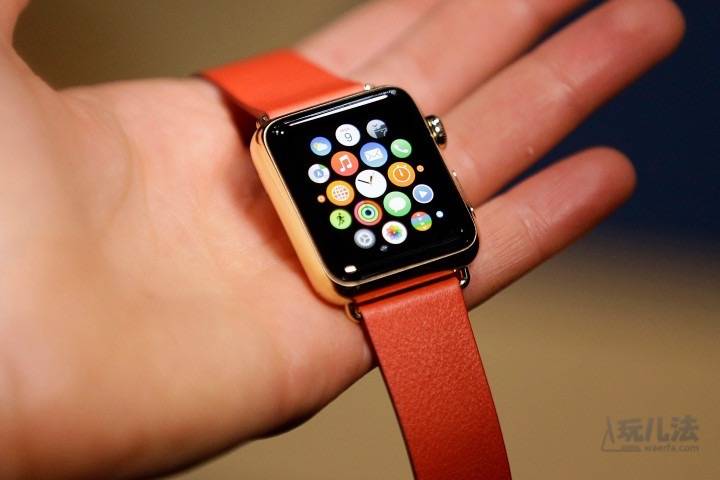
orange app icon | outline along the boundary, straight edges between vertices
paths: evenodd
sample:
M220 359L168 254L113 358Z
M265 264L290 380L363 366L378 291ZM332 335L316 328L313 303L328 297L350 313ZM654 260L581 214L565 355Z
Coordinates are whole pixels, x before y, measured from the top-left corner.
M394 162L388 169L388 177L392 183L400 187L410 186L415 180L415 172L411 165L404 162Z
M339 206L345 206L349 204L353 201L355 193L351 185L343 181L332 181L327 187L326 191L327 197L330 201L332 203Z
M357 157L351 153L346 151L339 151L332 156L331 161L331 168L338 174L344 176L350 176L357 172L359 165Z

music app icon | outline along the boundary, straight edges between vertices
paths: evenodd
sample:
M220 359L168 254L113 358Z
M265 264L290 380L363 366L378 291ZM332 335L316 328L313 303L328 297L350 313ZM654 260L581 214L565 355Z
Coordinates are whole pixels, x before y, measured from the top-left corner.
M357 172L359 165L357 157L351 153L346 151L339 151L332 156L331 161L331 167L336 173L342 176L351 176Z

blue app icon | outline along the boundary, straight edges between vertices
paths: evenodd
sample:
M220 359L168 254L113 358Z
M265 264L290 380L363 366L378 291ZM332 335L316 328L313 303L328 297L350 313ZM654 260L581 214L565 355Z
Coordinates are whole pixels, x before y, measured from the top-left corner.
M310 143L310 147L313 153L319 156L324 156L330 153L332 149L331 141L324 137L320 136L312 139Z
M424 184L417 184L413 189L412 193L415 200L420 203L426 204L433 200L434 196L434 192L428 185Z
M361 161L367 165L367 166L376 168L382 166L387 162L388 158L387 150L381 144L374 142L370 142L365 144L361 147L360 154Z

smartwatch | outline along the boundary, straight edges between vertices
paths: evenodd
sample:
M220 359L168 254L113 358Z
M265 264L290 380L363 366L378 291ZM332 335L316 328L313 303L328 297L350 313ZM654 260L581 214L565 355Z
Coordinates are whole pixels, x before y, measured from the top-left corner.
M511 478L502 432L469 321L461 289L470 281L468 266L480 249L473 209L465 202L454 172L447 169L440 152L447 139L442 122L435 116L423 116L409 94L396 86L374 87L339 78L290 50L281 50L205 71L202 75L221 89L237 113L238 126L249 142L253 163L315 291L325 301L344 307L349 316L364 328L389 391L417 480L498 480ZM247 118L255 118L255 131L247 130Z

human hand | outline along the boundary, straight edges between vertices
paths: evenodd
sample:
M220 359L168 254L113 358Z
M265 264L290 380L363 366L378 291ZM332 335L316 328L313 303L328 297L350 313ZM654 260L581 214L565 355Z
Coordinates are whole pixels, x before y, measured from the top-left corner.
M54 91L31 73L10 47L11 30L23 2L0 0L0 114L3 124L0 187L0 251L3 259L0 299L0 477L138 477L178 468L311 415L371 368L371 354L358 325L345 319L342 311L319 300L311 290L265 194L218 91L200 79L146 80ZM386 0L366 4L297 46L302 53L339 75L379 84L397 84L412 93L425 112L441 114L451 138L445 156L463 182L468 198L475 206L483 248L471 267L473 281L465 292L468 305L475 306L587 231L628 197L635 183L632 167L621 154L608 149L590 149L550 167L498 196L492 196L552 147L593 110L675 48L684 26L678 10L666 0L617 0L606 3L526 54L526 50L553 24L584 2L577 0L418 1Z

